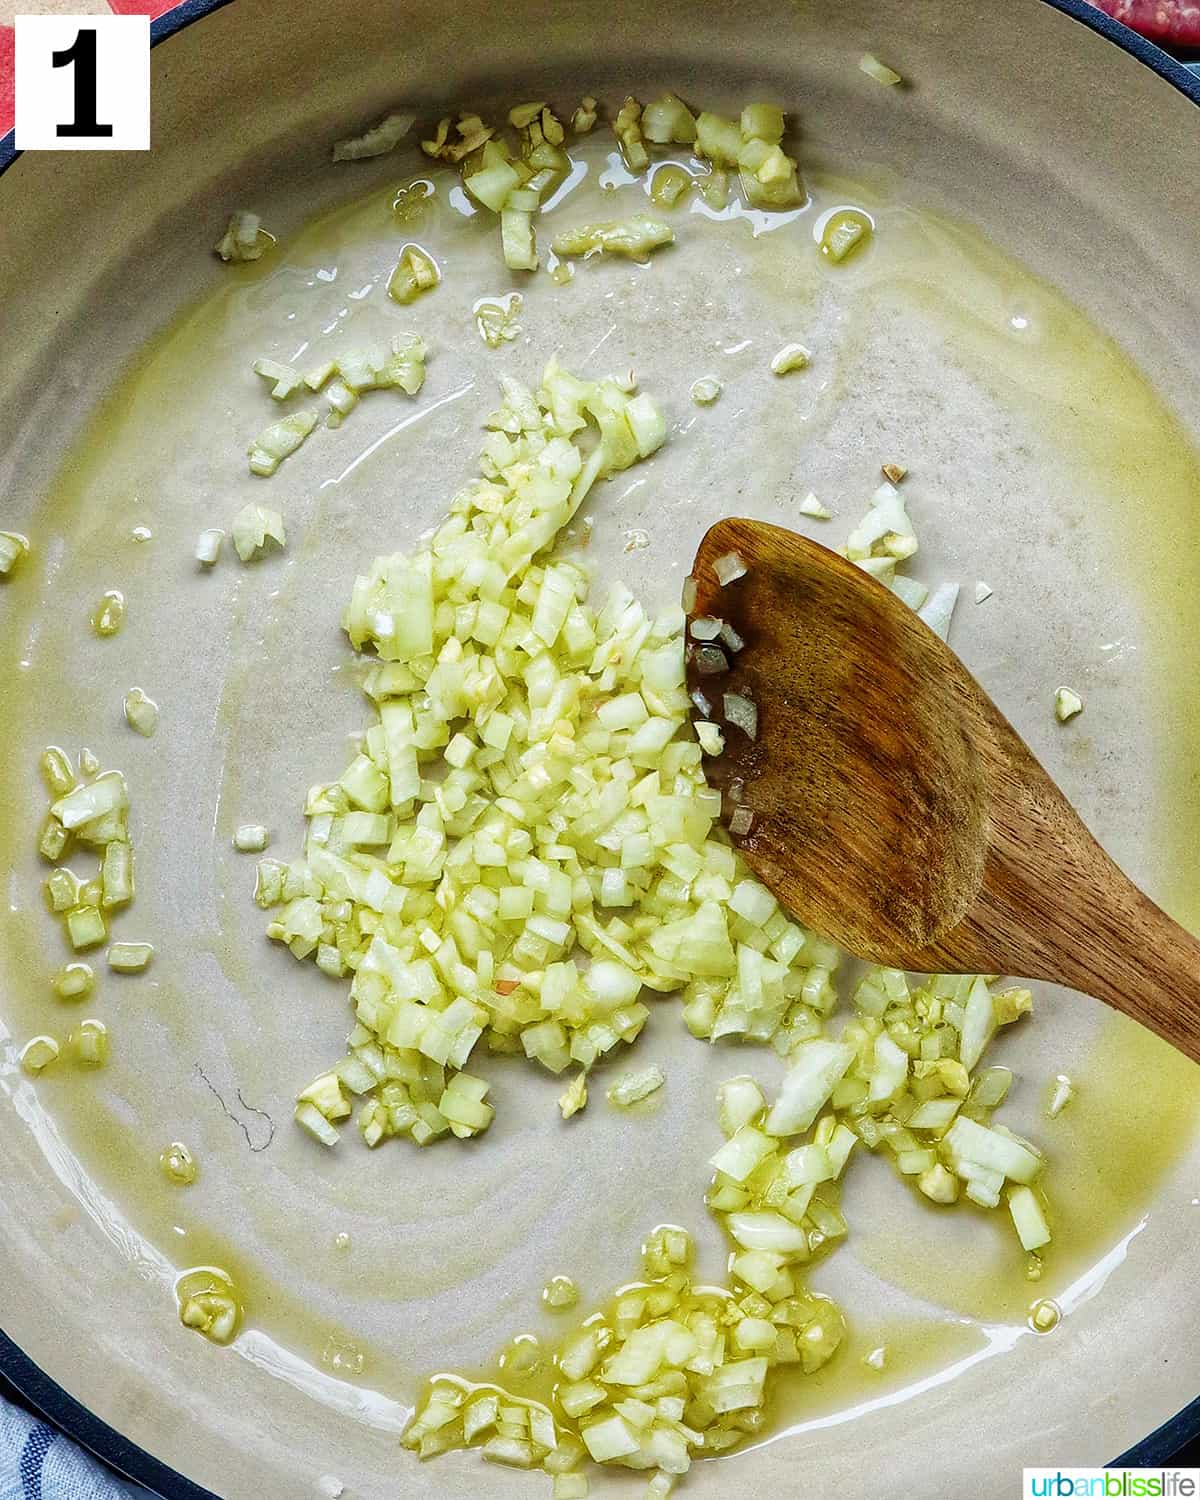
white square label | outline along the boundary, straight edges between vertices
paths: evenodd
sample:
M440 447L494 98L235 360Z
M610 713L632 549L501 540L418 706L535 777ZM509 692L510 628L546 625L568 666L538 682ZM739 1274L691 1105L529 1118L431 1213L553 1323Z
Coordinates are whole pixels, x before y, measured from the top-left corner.
M150 23L147 16L64 15L15 16L15 145L18 150L148 150L150 145Z

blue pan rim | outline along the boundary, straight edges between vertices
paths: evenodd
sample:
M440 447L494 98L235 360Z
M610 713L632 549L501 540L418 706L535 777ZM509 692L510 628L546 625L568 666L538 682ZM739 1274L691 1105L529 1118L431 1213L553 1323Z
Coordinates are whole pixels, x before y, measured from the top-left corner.
M194 1483L102 1421L53 1380L0 1329L0 1375L48 1421L122 1475L144 1486L161 1500L220 1500L216 1495ZM1046 5L1076 20L1137 59L1200 107L1200 75L1084 0L1042 0ZM1139 1442L1112 1460L1113 1467L1153 1467L1169 1464L1180 1450L1200 1437L1200 1395ZM183 0L182 4L151 22L151 46L158 44L224 6L232 0ZM21 156L15 146L15 131L0 137L0 175Z

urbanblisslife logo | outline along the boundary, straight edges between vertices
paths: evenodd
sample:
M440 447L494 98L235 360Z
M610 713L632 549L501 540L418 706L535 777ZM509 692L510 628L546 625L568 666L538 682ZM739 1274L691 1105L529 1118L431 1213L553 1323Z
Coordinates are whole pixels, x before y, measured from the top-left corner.
M1135 1497L1157 1497L1161 1500L1172 1500L1176 1497L1192 1500L1200 1496L1200 1469L1113 1468L1026 1468L1023 1472L1022 1500L1081 1500L1102 1497L1106 1500L1131 1500Z

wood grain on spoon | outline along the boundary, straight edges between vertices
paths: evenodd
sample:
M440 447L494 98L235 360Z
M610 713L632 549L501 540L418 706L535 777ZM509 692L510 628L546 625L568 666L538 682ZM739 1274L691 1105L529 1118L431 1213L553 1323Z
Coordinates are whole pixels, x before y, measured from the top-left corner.
M842 557L787 530L750 520L728 518L710 529L696 554L694 618L708 616L730 622L746 642L723 675L701 676L689 650L689 687L709 700L727 743L723 755L705 760L709 780L723 791L727 817L739 802L754 814L750 832L733 838L754 870L796 916L852 953L880 964L922 972L984 972L1050 980L1097 996L1150 1028L1200 1063L1200 944L1142 894L1103 851L1022 740L947 646L892 593ZM726 721L721 705L725 691L743 694L758 706L758 734L754 740ZM744 559L747 574L722 588L713 562L732 551Z

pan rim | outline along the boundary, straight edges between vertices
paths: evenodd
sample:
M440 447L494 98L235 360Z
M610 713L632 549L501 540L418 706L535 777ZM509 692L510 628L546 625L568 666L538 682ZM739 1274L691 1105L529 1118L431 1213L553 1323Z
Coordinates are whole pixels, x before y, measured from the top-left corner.
M7 1383L35 1413L122 1476L137 1483L162 1500L221 1500L215 1493L200 1486L103 1421L44 1372L37 1363L0 1329L0 1382ZM1200 75L1086 0L1041 0L1046 5L1084 25L1149 68L1195 104L1200 107ZM1153 1431L1110 1461L1111 1465L1131 1467L1167 1466L1186 1445L1200 1438L1200 1399L1199 1395ZM232 0L186 0L151 21L151 46L155 46L228 4ZM15 129L0 137L0 176L23 154L15 147Z

